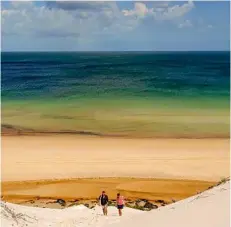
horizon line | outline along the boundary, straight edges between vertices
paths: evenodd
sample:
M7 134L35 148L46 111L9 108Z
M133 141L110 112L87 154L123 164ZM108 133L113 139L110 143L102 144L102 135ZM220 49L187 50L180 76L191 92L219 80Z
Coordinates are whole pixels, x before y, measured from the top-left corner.
M230 52L230 50L157 50L159 51L153 50L91 50L85 50L87 51L81 50L82 51L78 50L73 51L71 50L48 50L50 51L42 50L12 50L14 51L4 50L6 51L1 50L1 53L5 53L24 52L47 52L45 53L52 52Z

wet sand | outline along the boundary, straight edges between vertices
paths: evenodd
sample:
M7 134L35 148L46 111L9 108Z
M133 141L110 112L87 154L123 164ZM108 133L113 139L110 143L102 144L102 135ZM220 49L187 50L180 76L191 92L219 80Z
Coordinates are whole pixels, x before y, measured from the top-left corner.
M101 191L106 190L110 200L115 200L117 192L121 193L130 201L134 201L138 199L145 199L154 202L157 204L165 204L180 200L194 195L207 189L215 184L214 182L205 181L187 180L157 179L131 178L86 178L84 179L49 180L37 181L4 182L2 185L2 195L4 200L10 202L34 206L59 207L57 203L55 205L54 201L61 198L65 200L70 205L77 200L81 203L85 203L93 200L96 201Z

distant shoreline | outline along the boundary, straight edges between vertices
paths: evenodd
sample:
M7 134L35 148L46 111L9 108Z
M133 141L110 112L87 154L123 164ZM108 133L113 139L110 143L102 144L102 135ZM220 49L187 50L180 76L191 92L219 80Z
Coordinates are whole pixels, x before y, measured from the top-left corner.
M191 136L183 135L178 136L172 135L158 135L158 134L151 136L142 135L136 136L138 135L133 135L109 134L105 134L98 132L71 130L55 131L42 131L19 127L7 124L2 124L1 127L1 135L4 136L31 136L58 135L66 135L87 136L105 137L116 138L128 138L133 139L137 138L152 139L150 138L157 139L228 139L230 138L229 134L225 135L216 135L212 136L208 135L201 135L197 133L197 135L189 135Z

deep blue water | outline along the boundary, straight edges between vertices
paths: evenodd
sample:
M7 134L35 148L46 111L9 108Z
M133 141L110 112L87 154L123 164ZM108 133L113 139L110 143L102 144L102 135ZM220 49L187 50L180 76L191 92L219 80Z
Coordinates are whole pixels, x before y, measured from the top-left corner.
M81 52L55 52L45 53L41 52L33 53L7 53L5 52L1 54L2 84L2 96L3 100L35 99L46 98L54 99L59 98L97 97L101 98L106 97L122 97L126 98L143 97L151 98L156 96L161 97L163 96L181 98L186 97L199 97L197 96L229 98L230 72L230 56L229 52L125 52Z

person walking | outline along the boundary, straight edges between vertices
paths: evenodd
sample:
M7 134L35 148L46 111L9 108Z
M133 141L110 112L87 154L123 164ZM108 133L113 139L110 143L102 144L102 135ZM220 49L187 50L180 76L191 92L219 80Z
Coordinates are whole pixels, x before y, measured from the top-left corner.
M107 216L107 212L108 200L108 196L107 196L105 191L102 191L102 193L99 197L99 205L102 206L103 212L104 215Z
M124 197L120 195L120 192L119 194L118 192L116 201L117 203L117 207L119 214L119 216L122 216L122 210L125 204Z

